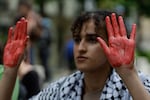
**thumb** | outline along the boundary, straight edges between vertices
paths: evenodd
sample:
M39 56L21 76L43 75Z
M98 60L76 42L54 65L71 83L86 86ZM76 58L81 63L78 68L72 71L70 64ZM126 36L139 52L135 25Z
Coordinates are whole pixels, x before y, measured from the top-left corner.
M110 53L109 52L109 49L106 43L101 37L97 37L97 39L99 43L103 49L106 54Z

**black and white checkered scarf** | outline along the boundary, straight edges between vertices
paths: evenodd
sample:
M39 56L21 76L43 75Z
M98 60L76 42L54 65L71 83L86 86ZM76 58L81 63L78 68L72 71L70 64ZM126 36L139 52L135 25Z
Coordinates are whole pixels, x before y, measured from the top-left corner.
M83 82L84 74L82 72L78 71L67 77L62 78L59 80L55 82L50 84L48 87L49 88L44 89L36 96L35 96L29 100L81 100L82 94L82 88L84 87ZM131 95L130 95L128 90L117 73L113 70L111 75L110 76L107 80L102 92L100 94L100 100L132 100L132 99ZM141 73L139 73L141 80L145 86L145 87L150 93L150 78Z

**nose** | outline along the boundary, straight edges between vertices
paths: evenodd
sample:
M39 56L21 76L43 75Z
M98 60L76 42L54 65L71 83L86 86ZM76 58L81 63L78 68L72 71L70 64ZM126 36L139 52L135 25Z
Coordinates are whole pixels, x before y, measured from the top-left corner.
M81 40L80 44L79 42L78 51L81 52L86 52L87 49L86 44L84 40Z

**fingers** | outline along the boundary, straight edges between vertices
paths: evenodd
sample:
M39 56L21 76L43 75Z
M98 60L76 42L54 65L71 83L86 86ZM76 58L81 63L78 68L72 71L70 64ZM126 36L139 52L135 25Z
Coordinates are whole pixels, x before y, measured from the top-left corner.
M111 36L117 37L120 36L126 36L126 30L124 22L122 16L120 16L119 15L118 20L117 22L116 14L114 13L112 13L111 18L111 22L110 19L107 15L106 20L106 25L108 33L109 38ZM119 21L119 26L118 24Z
M16 40L20 40L20 39L24 40L27 36L27 20L25 18L21 18L21 20L17 22L14 32L14 39Z
M18 37L18 39L24 39L25 35L24 37L26 28L25 24L25 20L26 21L24 17L22 18L21 18L20 22L20 26L18 30L19 30Z
M27 20L24 19L26 18L22 18L21 20L22 22L21 33L20 31L21 35L21 38L19 39L25 39L27 36Z
M12 39L12 37L13 27L10 27L8 32L8 36L7 43L10 43Z
M126 36L126 30L124 22L122 16L119 16L118 21L119 19L120 32L121 37L122 36Z
M23 40L24 46L26 47L28 39L29 39L29 36L27 36L27 20L24 18L21 19L22 23L21 32L20 31L21 35L20 39Z
M109 39L110 37L114 37L114 32L113 28L111 24L110 17L108 16L107 15L105 19L106 23L106 26L108 34Z
M136 35L136 24L133 24L132 26L132 30L130 35L130 39L136 40L135 39Z
M116 15L115 13L112 13L111 18L114 31L114 36L116 37L120 36L119 28L117 20Z
M15 27L14 34L14 40L17 40L19 34L20 24L21 24L20 21L18 21Z
M109 49L106 43L102 38L98 37L97 38L97 39L99 42L105 53L106 54L110 53L109 52Z
M23 41L25 48L27 46L27 42L29 38L29 36L28 36L24 39L24 43Z
M23 22L22 18L20 21L20 23L18 29L15 30L18 30L17 37L16 39L20 40L19 39L21 38L22 34Z

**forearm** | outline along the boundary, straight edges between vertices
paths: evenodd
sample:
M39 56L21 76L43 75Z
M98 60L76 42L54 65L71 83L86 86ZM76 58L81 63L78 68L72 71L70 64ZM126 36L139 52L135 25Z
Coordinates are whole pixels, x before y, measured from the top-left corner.
M120 76L127 87L134 100L150 100L150 95L147 90L146 90L139 77L136 70L134 68L130 70L129 69L127 73L120 73L119 72ZM125 70L124 72L126 72Z
M0 100L11 100L11 98L14 87L16 81L17 73L17 68L6 68L4 72L1 80L0 81Z

